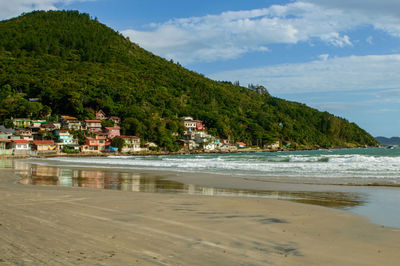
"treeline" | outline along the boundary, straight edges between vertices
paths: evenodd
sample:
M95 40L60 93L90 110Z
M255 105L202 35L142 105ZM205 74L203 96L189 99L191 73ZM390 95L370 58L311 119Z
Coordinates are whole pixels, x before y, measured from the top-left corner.
M74 11L37 11L9 20L0 22L0 123L4 122L12 116L37 117L65 114L76 116L80 119L94 118L94 111L100 109L111 115L116 115L122 118L122 133L137 135L148 140L155 141L163 147L173 150L177 148L176 139L172 134L176 130L182 130L179 117L189 115L203 121L212 135L223 138L229 138L233 141L243 141L250 145L262 146L277 140L287 140L298 146L319 147L344 146L377 145L376 140L356 125L327 113L323 113L298 103L290 102L270 96L264 87L257 85L251 85L247 88L228 82L216 82L144 50L126 38L87 15ZM33 103L28 101L29 98L39 98L40 102Z

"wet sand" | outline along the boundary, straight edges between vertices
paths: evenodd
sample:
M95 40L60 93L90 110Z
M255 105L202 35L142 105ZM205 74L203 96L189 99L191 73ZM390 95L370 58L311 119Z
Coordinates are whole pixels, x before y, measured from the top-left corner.
M0 264L55 265L133 265L336 265L399 265L400 230L388 228L372 224L362 217L337 210L291 202L257 198L215 197L188 195L130 192L84 188L21 185L17 183L17 176L10 170L0 170Z

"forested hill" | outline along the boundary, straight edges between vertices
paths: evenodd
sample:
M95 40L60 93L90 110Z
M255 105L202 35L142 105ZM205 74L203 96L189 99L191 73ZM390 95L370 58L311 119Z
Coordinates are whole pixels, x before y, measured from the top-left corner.
M400 137L394 137L388 138L380 136L378 137L376 137L376 139L380 144L385 145L400 145Z
M179 129L180 117L191 116L204 121L209 133L222 138L229 138L235 141L243 141L251 145L263 145L278 140L290 141L295 147L319 147L377 145L376 140L363 130L354 124L325 112L320 112L299 103L291 102L270 96L266 90L249 89L227 82L217 82L188 70L177 64L159 57L141 48L120 34L87 15L74 11L36 11L16 18L0 22L0 123L6 123L10 116L39 118L49 114L55 119L58 115L65 114L76 116L81 119L93 118L95 110L101 109L110 115L120 116L122 120L122 133L127 134L138 135L145 139L157 142L163 146L173 149L175 140L171 133ZM39 98L41 102L29 102L28 98Z

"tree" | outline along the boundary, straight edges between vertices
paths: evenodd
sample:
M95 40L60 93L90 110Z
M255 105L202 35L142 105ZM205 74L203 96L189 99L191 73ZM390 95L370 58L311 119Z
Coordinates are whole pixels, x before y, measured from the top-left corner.
M118 151L121 152L123 147L124 147L125 141L123 138L117 136L112 139L111 145L114 147L118 148Z
M108 127L114 127L115 124L114 121L110 120L102 120L101 124L103 128Z
M87 15L74 11L36 11L13 19L0 21L0 125L12 117L45 117L51 113L50 119L55 119L60 115L71 115L81 119L93 119L93 110L101 109L108 113L121 117L121 132L126 135L135 135L147 140L156 142L166 149L174 149L177 143L174 132L183 133L184 129L178 117L191 116L204 121L209 133L218 137L261 145L276 139L288 140L313 147L324 145L348 146L377 145L376 139L355 125L327 113L323 114L302 104L271 97L264 86L250 84L248 88L242 87L239 82L216 82L157 56L141 48L116 32ZM27 98L39 98L42 106L29 102ZM164 126L158 124L156 120L175 121ZM280 122L284 127L279 127Z

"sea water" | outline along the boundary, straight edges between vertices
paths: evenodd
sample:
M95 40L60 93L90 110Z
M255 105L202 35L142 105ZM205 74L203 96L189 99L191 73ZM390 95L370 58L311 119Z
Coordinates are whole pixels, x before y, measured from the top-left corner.
M354 149L317 150L305 151L264 152L248 153L214 154L178 155L152 156L119 156L97 157L60 157L35 160L36 163L70 167L94 167L100 169L138 170L152 170L218 174L242 176L267 181L320 184L340 184L363 185L367 184L393 186L400 185L400 149L374 148L359 148Z
M342 209L365 216L373 222L381 225L400 228L400 149L372 148L354 149L270 152L246 153L151 156L68 157L39 158L24 160L12 160L12 166L16 172L28 177L20 182L24 184L68 186L143 192L164 193L180 193L215 196L256 197L281 199ZM164 176L171 172L202 174L196 178L208 177L207 173L214 174L212 183L203 182L199 185L189 180L184 184ZM152 173L160 171L160 176L146 175L148 171ZM249 182L253 184L252 188L246 187ZM215 185L215 180L224 182ZM180 174L186 178L190 175Z

